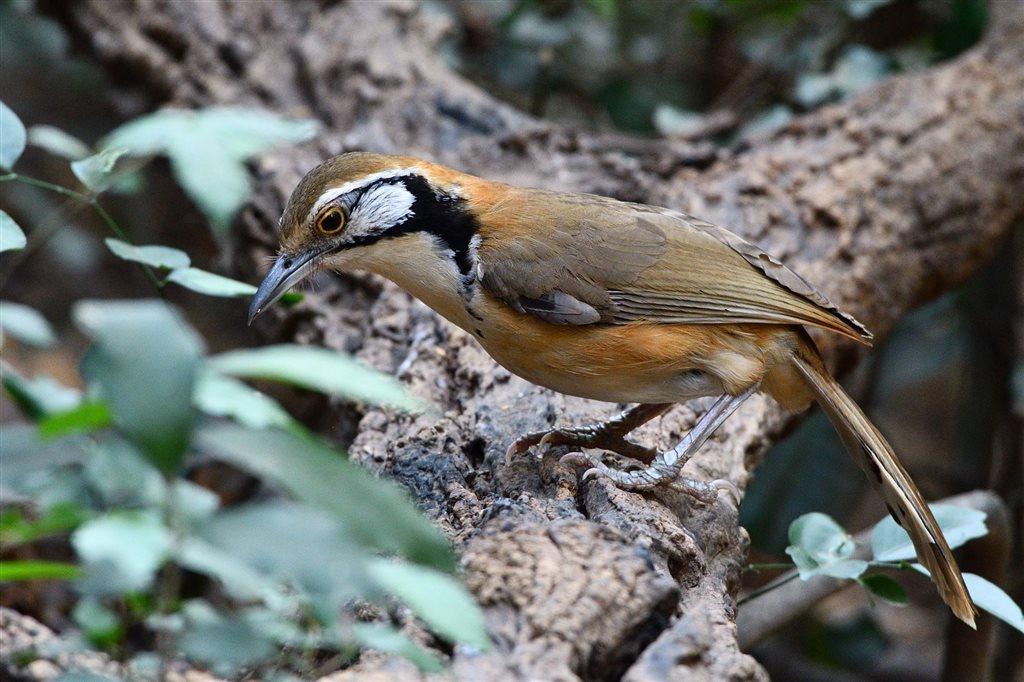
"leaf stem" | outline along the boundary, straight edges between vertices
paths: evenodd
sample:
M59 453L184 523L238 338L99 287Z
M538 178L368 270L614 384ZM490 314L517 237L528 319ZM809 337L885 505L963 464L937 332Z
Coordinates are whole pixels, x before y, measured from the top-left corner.
M96 197L92 197L89 201L90 206L94 209L112 232L120 239L130 244L132 243L129 237L118 225L106 210L105 210ZM148 264L138 263L146 276L157 290L161 298L166 300L167 296L164 287L164 282L159 279Z
M777 563L772 563L750 564L747 565L742 568L742 572L758 572L766 570L790 569L794 567L794 564L785 562L781 562Z
M108 228L121 240L131 244L131 239L99 202L97 195L84 193L63 186L33 177L11 171L0 176L0 182L14 181L48 190L69 197L77 199L89 205L99 216ZM153 285L162 299L167 300L164 284L156 275L150 266L139 262L140 267L147 278Z
M15 181L49 190L66 196L73 197L88 203L92 201L93 197L78 191L53 183L11 171L0 177L0 181Z
M171 559L165 565L159 575L159 582L157 588L157 612L162 615L172 614L177 607L182 581L182 570L179 563L186 531L175 477L165 474L164 520L171 534ZM174 653L174 634L162 627L156 634L156 646L160 659L159 679L167 679L168 666Z
M737 601L737 607L744 604L793 580L799 577L799 573L795 572L791 574L762 587L756 590Z

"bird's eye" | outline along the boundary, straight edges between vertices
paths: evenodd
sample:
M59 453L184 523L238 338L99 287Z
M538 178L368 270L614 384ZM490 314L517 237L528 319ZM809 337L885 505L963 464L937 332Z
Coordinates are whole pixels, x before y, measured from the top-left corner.
M335 207L331 207L320 214L316 221L317 230L326 235L331 235L336 233L341 230L345 222L345 217L343 211L339 208Z

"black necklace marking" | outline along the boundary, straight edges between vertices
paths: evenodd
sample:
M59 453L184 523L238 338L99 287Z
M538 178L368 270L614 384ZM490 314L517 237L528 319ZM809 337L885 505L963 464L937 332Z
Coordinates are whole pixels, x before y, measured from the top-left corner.
M472 280L474 266L470 253L470 243L478 228L477 220L467 211L464 199L455 196L436 192L422 176L413 174L382 179L361 191L353 206L354 211L363 195L372 187L384 184L402 184L414 198L410 216L404 222L394 226L380 234L364 235L344 244L343 248L368 245L384 239L394 238L418 232L423 232L436 237L444 248L451 251L456 265L465 284Z
M405 187L415 198L412 215L407 222L400 226L406 232L424 231L437 237L453 254L456 265L464 278L470 277L474 267L470 254L470 242L477 233L479 227L475 218L467 209L465 200L452 195L436 193L421 175L409 175L404 180Z

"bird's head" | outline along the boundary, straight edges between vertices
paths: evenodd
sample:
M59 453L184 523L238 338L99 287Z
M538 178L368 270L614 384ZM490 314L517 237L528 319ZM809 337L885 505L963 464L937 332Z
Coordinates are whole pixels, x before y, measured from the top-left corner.
M396 239L415 239L425 253L434 245L439 252L450 252L454 255L465 250L475 228L462 194L467 176L415 158L364 153L348 153L331 158L313 169L300 181L288 201L280 220L281 245L278 257L254 296L249 311L250 322L277 300L289 289L320 269L372 268L373 263L386 262Z

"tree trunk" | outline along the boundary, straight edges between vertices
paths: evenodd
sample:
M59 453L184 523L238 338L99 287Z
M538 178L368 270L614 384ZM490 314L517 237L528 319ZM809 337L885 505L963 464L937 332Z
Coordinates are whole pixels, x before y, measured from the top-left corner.
M519 184L604 194L687 211L732 229L782 259L882 336L905 311L960 282L993 252L1024 204L1024 3L995 3L992 29L980 45L956 60L919 74L893 78L845 103L813 112L733 153L702 143L647 141L539 121L502 104L451 72L437 53L446 22L410 2L87 1L49 7L106 67L121 87L147 93L154 105L250 104L319 119L327 126L315 145L266 157L255 168L259 190L246 212L231 260L235 270L254 282L277 242L273 230L284 200L303 172L327 156L354 148L417 155L480 175ZM504 463L505 448L518 435L550 426L591 422L613 413L612 406L570 398L530 385L499 368L469 337L390 284L359 276L339 279L263 325L268 335L347 350L405 382L442 409L443 417L410 418L379 410L337 409L332 416L359 419L351 457L402 484L458 545L468 584L485 609L496 649L488 655L452 654L456 679L633 680L764 679L764 670L735 644L735 598L748 542L728 495L708 507L674 493L637 494L618 490L601 479L579 484L575 473L557 465L559 454ZM788 419L771 401L757 395L738 412L687 466L690 477L730 479L743 491L758 460ZM691 425L701 405L677 408L640 433L649 443L668 447ZM356 680L376 671L388 679L416 676L404 662L370 657L331 679ZM848 368L862 350L834 337L821 339L832 365Z

